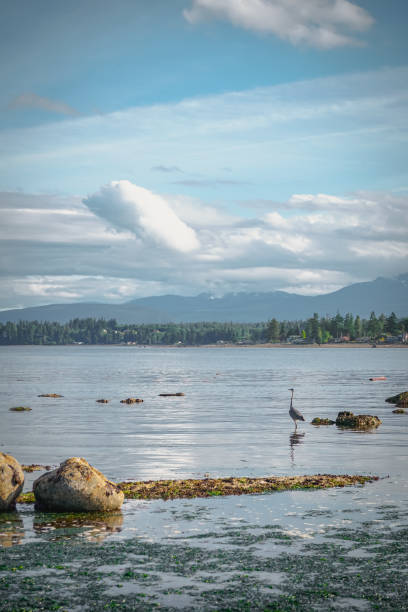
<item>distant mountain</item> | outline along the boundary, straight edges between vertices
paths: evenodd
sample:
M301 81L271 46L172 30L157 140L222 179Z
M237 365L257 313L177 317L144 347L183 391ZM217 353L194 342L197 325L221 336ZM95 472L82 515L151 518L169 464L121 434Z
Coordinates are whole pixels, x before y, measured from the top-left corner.
M153 323L215 321L222 322L249 322L266 321L273 317L279 320L293 320L310 318L315 311L321 315L335 315L338 310L342 314L349 312L367 318L373 310L378 314L382 313L389 314L393 311L400 317L408 316L408 273L394 278L386 278L380 277L373 281L350 285L332 293L316 296L305 296L279 291L264 293L231 293L219 298L204 293L194 297L171 295L158 296L136 299L126 303L117 305L98 303L55 304L0 312L0 322L25 320L54 321L63 323L75 318L96 318L115 319L120 323Z

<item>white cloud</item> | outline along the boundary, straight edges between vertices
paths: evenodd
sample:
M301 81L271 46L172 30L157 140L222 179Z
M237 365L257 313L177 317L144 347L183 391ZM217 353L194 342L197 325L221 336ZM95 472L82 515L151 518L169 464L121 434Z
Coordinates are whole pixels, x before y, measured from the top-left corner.
M236 26L262 33L273 34L293 44L304 44L324 49L328 49L341 46L361 44L355 37L348 35L348 31L365 31L375 22L368 12L349 0L193 0L191 8L183 11L184 17L191 23L196 23L209 18L215 18L229 21Z
M149 238L154 240L158 244L183 253L187 253L198 248L199 244L195 231L178 217L164 198L142 187L137 186L126 180L113 182L109 185L103 187L100 191L85 199L84 203L97 215L109 221L113 226L130 231L143 239Z
M74 108L62 101L56 100L52 100L48 98L39 96L37 94L29 92L31 93L24 93L15 98L9 105L9 109L19 109L30 108L42 110L53 113L71 116L79 116L81 113Z

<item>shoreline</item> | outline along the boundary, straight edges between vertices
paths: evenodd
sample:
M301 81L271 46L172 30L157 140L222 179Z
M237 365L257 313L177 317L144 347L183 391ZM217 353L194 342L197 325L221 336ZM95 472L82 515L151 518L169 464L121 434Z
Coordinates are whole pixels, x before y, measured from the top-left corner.
M151 348L154 349L201 349L201 348L222 349L226 348L231 349L303 349L307 348L318 349L344 349L348 348L359 349L369 349L373 348L380 349L389 349L391 348L408 349L408 344L404 343L392 344L378 344L374 347L369 343L363 343L345 342L343 343L334 343L318 344L314 343L306 344L275 343L243 344L226 343L222 344L207 344L197 345L139 344L128 343L106 344L77 344L73 343L69 344L9 344L0 345L2 347L40 347L45 348L54 347L95 347L114 348L123 347L141 349Z

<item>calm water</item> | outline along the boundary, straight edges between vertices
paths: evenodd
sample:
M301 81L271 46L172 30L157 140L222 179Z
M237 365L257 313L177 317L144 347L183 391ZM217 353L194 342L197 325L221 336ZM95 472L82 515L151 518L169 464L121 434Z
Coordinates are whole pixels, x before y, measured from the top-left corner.
M222 476L236 475L297 474L321 472L400 474L407 457L408 415L393 415L391 405L384 403L385 398L407 387L408 351L404 349L311 349L305 348L283 349L178 349L79 346L75 347L1 347L0 352L0 449L13 455L22 463L42 463L55 465L70 456L82 456L113 480L190 477L206 473ZM383 422L379 429L371 433L339 430L335 427L313 427L309 422L316 416L334 418L341 409L378 415ZM295 437L293 423L288 416L289 387L295 387L295 406L305 415L306 423L301 423ZM143 397L144 404L121 405L120 400L128 397ZM12 413L8 408L18 405L31 406L32 412ZM159 398L160 392L185 392L184 397ZM59 399L37 397L42 393L59 393L65 397ZM386 375L386 382L369 382L369 377ZM110 404L96 404L98 398L110 399Z

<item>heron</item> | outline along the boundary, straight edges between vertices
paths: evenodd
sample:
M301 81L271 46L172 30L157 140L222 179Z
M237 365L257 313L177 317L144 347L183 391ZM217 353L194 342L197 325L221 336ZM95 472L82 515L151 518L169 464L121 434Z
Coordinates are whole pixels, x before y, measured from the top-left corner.
M291 389L287 389L292 392L291 398L289 412L290 417L292 418L295 423L295 431L297 428L297 421L305 421L304 417L303 416L298 410L294 408L293 403L294 388L289 388Z

